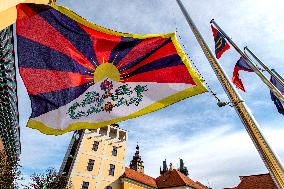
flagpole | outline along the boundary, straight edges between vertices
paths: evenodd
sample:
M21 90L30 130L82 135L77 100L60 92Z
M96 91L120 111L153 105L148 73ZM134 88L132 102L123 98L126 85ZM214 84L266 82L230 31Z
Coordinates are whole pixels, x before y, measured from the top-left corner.
M251 54L252 56L255 60L257 60L258 63L272 76L283 86L284 86L284 81L280 79L277 75L270 70L258 57L246 46L244 49L244 53L247 55L245 52L245 51L249 52L250 56Z
M284 97L278 89L266 78L254 64L248 56L241 51L238 47L230 38L217 24L214 20L213 18L210 22L211 23L213 23L219 31L228 41L236 50L245 60L253 71L258 75L261 79L270 89L280 101L284 102Z
M271 175L278 188L284 189L284 170L279 159L276 154L275 155L266 140L263 136L258 128L258 124L254 118L251 114L250 111L243 101L238 93L233 86L228 77L221 66L208 46L192 20L189 15L182 3L181 0L176 0L188 23L195 36L205 55L219 80L221 84L231 101L234 107L245 127L254 144Z

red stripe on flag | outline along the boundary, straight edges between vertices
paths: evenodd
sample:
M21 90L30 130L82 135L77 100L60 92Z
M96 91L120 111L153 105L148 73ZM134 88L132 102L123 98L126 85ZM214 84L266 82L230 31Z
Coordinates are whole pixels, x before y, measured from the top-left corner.
M118 69L133 61L149 52L154 49L154 48L159 46L167 40L169 39L167 38L155 37L153 38L145 39L140 43L135 46L120 62L117 66Z
M246 92L245 88L242 82L242 81L239 76L239 72L241 69L237 66L235 66L234 69L232 78L232 82L236 85L236 87L240 89L244 92Z
M21 76L23 79L26 87L29 94L33 95L37 95L37 94L55 91L77 86L93 81L91 80L94 79L89 76L83 75L76 73L63 71L47 70L40 69L26 68L19 68ZM91 79L86 79L89 78Z
M211 27L214 39L214 41L217 35L218 30L214 27L211 25Z
M94 66L85 58L83 54L78 51L63 35L54 28L47 22L41 17L39 15L35 15L31 17L28 17L32 13L32 9L26 6L24 10L24 11L29 12L25 15L28 16L19 20L17 20L17 26L16 28L17 34L36 42L60 52L67 55L73 59L78 63L89 69L91 68L91 69L95 70ZM25 14L20 11L19 15Z
M188 70L185 65L177 65L179 66L175 66L164 68L157 70L150 71L135 75L129 78L124 79L122 82L148 82L167 83L184 83L189 84L196 85L189 73Z
M227 43L225 43L225 45L222 50L217 53L216 58L219 59L225 51L229 50L230 48L229 44Z
M90 28L81 24L80 23L80 27L85 30L89 35L90 33L90 38L92 39L94 50L95 53L100 65L103 61L103 58L105 62L109 61L110 54L112 49L121 41L121 37L119 36L112 35L106 34L103 33Z
M167 44L159 49L151 55L139 63L139 64L132 67L126 70L121 73L123 75L125 75L132 72L137 69L145 65L161 58L163 58L171 55L176 54L176 50L174 45L171 41L171 43Z
M31 9L25 4L21 3L23 4L19 4L16 6L17 10L17 21L27 18L37 15L35 14L38 14ZM25 11L22 10L25 9Z

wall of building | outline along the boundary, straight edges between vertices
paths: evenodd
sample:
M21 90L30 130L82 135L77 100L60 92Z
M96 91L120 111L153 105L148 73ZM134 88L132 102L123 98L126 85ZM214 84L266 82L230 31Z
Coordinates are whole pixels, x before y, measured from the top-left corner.
M127 182L123 182L122 185L122 187L120 188L125 189L153 189L150 187L145 186L132 183Z
M124 178L120 178L121 184L121 189L157 189L157 188L152 186L146 185L144 184L131 179L123 177Z
M103 129L93 130L86 130L82 139L70 176L70 180L75 188L81 188L83 181L90 183L88 188L97 189L103 189L107 186L112 186L113 189L120 189L120 184L119 177L123 174L125 169L124 165L126 146L126 141L127 133L121 129L109 126ZM94 165L92 171L88 171L87 168L89 160L94 160ZM109 175L110 165L111 164L115 165L114 175ZM97 151L93 150L93 146L94 142L99 142ZM113 147L117 147L117 156L112 155ZM118 138L124 134L120 132L125 132L125 139Z
M85 174L86 175L78 174L74 173L76 174L72 174L72 178L71 181L72 185L74 188L75 189L81 189L82 187L83 180L85 182L89 182L89 188L91 189L91 188L95 189L96 187L96 180L89 175Z
M1 30L9 26L14 23L15 23L17 15L16 5L20 3L29 3L44 4L48 4L49 2L49 0L1 0L0 11L0 16L1 20L0 25L0 30Z
M164 188L167 189L195 189L187 186L180 186L178 187Z

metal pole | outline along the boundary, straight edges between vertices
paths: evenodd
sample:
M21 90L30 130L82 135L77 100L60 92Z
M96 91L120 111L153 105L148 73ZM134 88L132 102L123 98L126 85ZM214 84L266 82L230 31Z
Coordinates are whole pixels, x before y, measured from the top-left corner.
M229 42L237 51L246 61L250 67L262 80L270 89L275 95L277 98L283 102L284 102L284 97L278 89L263 75L251 60L248 56L241 51L238 47L228 36L216 23L213 18L210 22L211 23L213 23L220 32Z
M278 78L282 80L283 83L284 81L283 77L282 77L273 69L271 69L271 70Z
M281 163L276 154L274 154L272 150L268 144L258 128L258 124L254 118L251 114L250 111L243 101L231 82L220 65L212 52L201 35L182 3L181 0L176 0L187 21L196 38L202 49L205 55L213 69L221 84L231 101L234 107L245 127L254 144L271 175L278 188L284 189L284 170Z
M244 53L248 56L246 53L246 51L249 52L250 56L251 54L252 56L255 60L257 60L258 63L272 76L284 87L284 81L279 78L278 77L278 76L269 69L252 51L249 51L251 50L247 47L244 48Z

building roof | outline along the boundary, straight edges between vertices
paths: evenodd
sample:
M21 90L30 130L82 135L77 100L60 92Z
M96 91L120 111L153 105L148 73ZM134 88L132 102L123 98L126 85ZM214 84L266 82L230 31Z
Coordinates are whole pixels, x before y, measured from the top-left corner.
M196 189L207 189L207 187L198 182L195 182L188 177L183 174L179 171L175 169L168 171L157 178L156 177L156 181L158 188L164 188L182 186L188 186L192 187Z
M128 178L130 179L144 184L149 186L156 187L157 189L157 185L155 179L149 176L142 173L140 173L136 171L129 168L125 167L125 171L123 175L121 176L124 177Z
M277 189L277 188L273 181L271 175L267 173L268 174L263 174L247 176L240 176L240 179L241 181L237 187L234 187L234 189Z
M140 173L132 169L125 167L125 171L121 178L127 178L146 185L156 188L161 188L159 189L165 188L183 186L189 186L195 189L207 189L209 188L205 186L199 182L198 181L196 182L192 180L188 177L179 171L175 169L168 171L155 179L149 176L142 173Z

